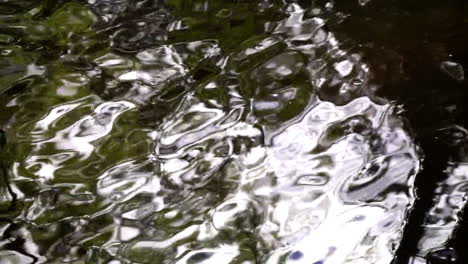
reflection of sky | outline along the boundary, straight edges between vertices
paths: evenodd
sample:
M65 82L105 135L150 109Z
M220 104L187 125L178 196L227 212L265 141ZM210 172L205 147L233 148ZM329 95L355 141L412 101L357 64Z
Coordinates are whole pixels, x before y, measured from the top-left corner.
M389 126L392 122L387 107L375 105L365 98L360 98L343 107L329 107L329 103L320 103L312 108L301 121L290 126L273 138L273 143L268 152L268 164L277 178L276 184L273 188L273 193L279 195L271 212L272 222L278 225L278 236L286 243L271 256L271 263L276 263L281 256L288 252L301 252L301 258L288 257L288 263L314 263L322 260L326 263L352 263L353 259L365 258L370 263L385 263L394 257L388 247L388 243L398 243L399 231L404 217L405 205L411 200L403 194L396 193L380 194L393 185L406 183L417 162L414 150L409 143L409 138L401 128ZM369 119L376 134L385 138L376 154L365 137L358 134L351 134L332 142L329 148L316 154L310 154L315 146L321 145L329 125L348 118L360 112ZM376 166L384 166L384 157L389 167L382 169L374 175L370 174L356 178L359 174L366 173L366 166L377 160ZM305 176L314 180L304 183L300 181ZM333 118L324 117L325 110L333 114ZM323 162L323 156L329 159L328 164Z

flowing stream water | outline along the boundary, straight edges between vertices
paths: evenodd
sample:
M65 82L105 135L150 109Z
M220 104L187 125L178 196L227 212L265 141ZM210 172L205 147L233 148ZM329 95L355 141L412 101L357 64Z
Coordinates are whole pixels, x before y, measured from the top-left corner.
M459 250L468 236L462 217L468 178L467 142L464 67L468 57L463 44L468 36L461 28L468 26L468 8L461 0L443 4L430 0L424 8L411 1L178 0L90 0L86 1L50 0L2 0L0 4L0 264L57 263L254 264L388 264L392 263L415 264L464 263L465 253Z

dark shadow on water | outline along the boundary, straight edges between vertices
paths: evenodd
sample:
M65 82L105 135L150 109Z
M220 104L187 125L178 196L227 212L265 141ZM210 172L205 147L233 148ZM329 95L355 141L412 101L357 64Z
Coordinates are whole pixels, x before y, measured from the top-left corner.
M456 80L441 69L441 63L448 60L460 63L466 72L468 64L468 50L465 45L468 41L468 2L462 0L458 1L371 1L365 6L359 6L356 1L336 1L336 10L349 15L345 22L337 25L333 29L362 44L372 67L377 70L375 82L382 85L377 94L383 97L388 98L404 105L405 111L403 115L408 119L424 155L423 169L416 179L417 194L418 198L405 229L403 241L398 251L398 263L408 263L408 259L415 254L418 241L421 237L423 230L421 226L428 211L432 204L432 196L438 182L444 179L447 162L463 152L463 145L452 144L457 135L445 134L440 130L455 124L466 128L468 124L468 109L466 100L468 96L468 83L464 80ZM464 213L460 226L456 232L455 237L447 246L455 247L460 256L459 263L468 263L468 254L465 249L468 242L468 222ZM452 263L445 260L430 260L435 263Z

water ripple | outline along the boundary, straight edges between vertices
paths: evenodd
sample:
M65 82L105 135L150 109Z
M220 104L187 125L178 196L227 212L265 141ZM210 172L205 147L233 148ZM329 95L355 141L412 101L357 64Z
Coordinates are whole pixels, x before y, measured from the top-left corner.
M395 104L375 96L371 82L372 71L360 54L347 50L326 26L328 22L317 9L304 9L296 3L280 4L275 1L241 2L234 8L206 1L183 2L89 0L87 5L67 4L52 14L75 28L67 36L63 26L44 21L54 32L59 51L48 65L8 58L2 71L10 77L1 80L0 91L14 89L16 79L33 78L31 88L9 98L6 108L14 110L4 124L9 138L9 185L16 196L15 208L7 213L10 221L0 223L0 257L11 263L212 263L390 263L399 244L407 215L415 199L413 182L420 165L416 146ZM1 205L13 202L12 197L3 194L4 187L0 192ZM455 69L447 63L444 67L452 76ZM24 52L19 58L35 58ZM86 29L91 25L98 31ZM35 51L42 58L47 55Z

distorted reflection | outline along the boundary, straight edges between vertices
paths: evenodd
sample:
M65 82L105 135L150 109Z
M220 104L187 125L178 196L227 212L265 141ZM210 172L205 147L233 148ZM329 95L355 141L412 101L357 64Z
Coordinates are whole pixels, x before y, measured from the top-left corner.
M31 48L25 50L12 44L2 55L2 73L0 91L9 91L1 100L9 117L1 120L8 136L6 168L10 177L0 182L1 209L15 205L0 216L10 220L0 222L0 259L6 263L275 263L340 264L390 263L400 242L407 215L414 201L414 178L420 168L420 156L397 105L375 95L372 80L373 70L359 53L343 47L342 41L325 27L330 19L324 14L333 9L333 3L304 8L294 1L126 1L90 0L86 3L70 2L46 11L48 0L42 5L26 5L21 13L0 18L10 20L6 32L19 43L26 41ZM429 237L421 241L421 254L425 254L450 235L457 220L455 216L464 203L465 164L455 163L448 170L449 177L440 187L426 227L436 224L440 228L436 243ZM461 80L465 77L459 66L447 62L440 66L453 78ZM43 43L54 43L54 49L42 51ZM370 1L358 1L363 7Z
M466 152L468 133L466 129L457 125L441 129L440 139L447 145L454 148L451 154L446 168L444 172L446 178L438 183L436 189L434 190L432 204L426 215L423 224L423 232L417 245L417 254L410 260L410 264L442 263L457 263L457 253L449 246L459 225L461 213L466 204L467 199L468 167L468 156Z

